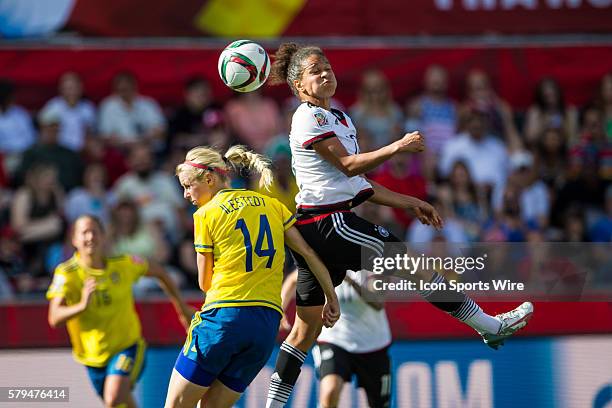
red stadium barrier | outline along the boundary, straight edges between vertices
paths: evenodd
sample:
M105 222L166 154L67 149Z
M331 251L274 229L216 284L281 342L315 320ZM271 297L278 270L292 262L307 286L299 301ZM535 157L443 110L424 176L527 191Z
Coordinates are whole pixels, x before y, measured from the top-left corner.
M536 83L544 76L553 76L561 83L568 103L581 105L589 101L594 95L601 77L612 70L612 45L606 46L525 47L488 48L471 47L440 48L386 48L366 49L332 48L326 50L340 83L336 97L348 106L355 100L361 74L368 68L381 68L391 80L395 99L401 102L420 91L423 73L426 67L434 63L443 65L450 70L451 96L462 98L464 77L472 68L481 68L489 73L499 94L517 108L524 109L532 102ZM109 94L111 77L120 70L130 70L139 77L141 93L155 97L162 105L178 105L182 99L182 83L193 75L202 75L210 79L215 93L222 100L232 95L231 91L223 85L217 74L217 60L220 49L125 49L121 50L66 48L28 49L0 49L0 77L12 78L18 85L16 100L31 109L38 109L47 100L56 94L57 80L64 71L73 70L83 76L87 96L98 101ZM267 87L266 92L279 99L290 96L288 86Z
M520 336L563 335L570 334L612 334L612 303L602 302L577 302L573 303L553 302L535 303L535 315L525 330L520 332ZM50 347L65 346L70 343L65 328L55 329L50 328L47 322L47 304L15 304L0 306L0 321L4 326L0 333L0 348ZM445 339L474 337L473 330L424 302L388 303L387 314L389 318L394 339ZM170 303L163 301L138 303L137 309L141 319L145 338L152 345L172 345L181 344L185 338L185 332L180 324ZM486 312L499 313L515 307L516 303L481 303ZM284 337L288 333L281 333L279 337Z
M410 35L426 33L431 34L533 33L610 32L611 5L608 0L581 0L576 1L550 0L532 1L418 0L402 1L388 0L366 1L338 0L332 2L325 0L302 0L295 17L283 7L273 2L261 2L256 5L259 19L276 22L277 29L262 31L271 34L290 36L354 35ZM147 0L106 0L102 9L97 0L78 0L66 20L67 28L87 35L128 36L189 36L235 32L255 32L261 23L252 19L253 8L248 7L248 0L234 1L224 10L218 10L221 2L209 0L183 0L179 8L172 0L158 0L153 4ZM201 14L209 12L209 18L202 22ZM233 32L222 24L235 26ZM243 23L237 26L236 21Z

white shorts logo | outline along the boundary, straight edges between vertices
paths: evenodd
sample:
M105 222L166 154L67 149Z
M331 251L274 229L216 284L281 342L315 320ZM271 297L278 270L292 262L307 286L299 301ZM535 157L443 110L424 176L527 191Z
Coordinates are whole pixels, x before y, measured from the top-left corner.
M377 225L376 228L377 232L383 237L389 237L390 234L389 233L384 227Z
M329 349L325 350L321 353L321 359L324 360L328 360L333 358L334 357L334 353L333 350Z

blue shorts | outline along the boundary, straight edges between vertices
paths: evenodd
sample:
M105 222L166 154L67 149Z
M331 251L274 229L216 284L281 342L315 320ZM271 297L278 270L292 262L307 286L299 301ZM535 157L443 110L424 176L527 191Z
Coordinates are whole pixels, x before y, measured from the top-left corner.
M105 380L108 375L112 375L129 376L132 386L137 382L142 372L144 365L146 345L143 339L114 355L109 361L107 365L103 367L96 367L86 366L89 377L98 395L103 399L104 386Z
M217 379L226 386L236 392L242 393L268 361L273 350L278 332L281 314L272 308L260 306L249 306L245 307L228 307L216 308L195 314L184 346L176 361L174 368L186 379L195 384L208 387Z

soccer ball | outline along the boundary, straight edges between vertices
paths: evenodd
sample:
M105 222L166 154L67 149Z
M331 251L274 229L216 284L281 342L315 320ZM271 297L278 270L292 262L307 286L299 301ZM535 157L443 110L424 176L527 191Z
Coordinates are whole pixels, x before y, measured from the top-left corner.
M233 90L240 92L249 92L258 89L267 80L270 70L270 60L268 55L264 49L257 43L247 40L237 40L228 45L223 51L219 57L218 66L219 74L224 83Z

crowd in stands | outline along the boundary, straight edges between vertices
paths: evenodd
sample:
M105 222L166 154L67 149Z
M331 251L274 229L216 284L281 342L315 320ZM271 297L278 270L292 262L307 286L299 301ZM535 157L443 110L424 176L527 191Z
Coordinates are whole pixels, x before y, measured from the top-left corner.
M224 150L233 143L245 144L273 158L277 179L269 192L294 212L297 189L291 170L288 130L297 100L277 101L255 92L239 95L222 105L216 100L205 78L193 78L184 85L184 103L177 107L161 107L155 100L139 93L137 78L128 72L118 73L113 80L111 94L97 105L87 99L80 76L68 71L59 79L58 94L33 114L14 103L15 86L9 79L0 79L0 299L18 296L42 296L56 265L73 255L68 228L71 222L84 213L95 214L104 222L112 244L110 254L131 252L167 265L182 288L197 289L197 268L193 250L192 207L184 198L173 171L188 149L197 145L212 145ZM393 190L433 202L447 222L442 232L414 221L408 212L364 204L357 210L372 221L383 225L408 242L526 242L533 241L612 242L612 73L603 77L589 104L575 108L566 103L561 86L554 78L544 78L533 91L533 103L525 112L517 112L497 94L486 72L474 70L465 78L465 99L458 101L448 95L449 75L441 65L427 68L419 95L406 101L394 100L390 84L380 71L365 72L353 106L335 106L348 112L355 123L362 152L380 147L410 131L418 130L425 136L427 151L420 155L398 155L368 176ZM250 183L248 174L239 174L233 182L236 187L258 188ZM138 291L155 290L155 285L145 279L138 284Z

